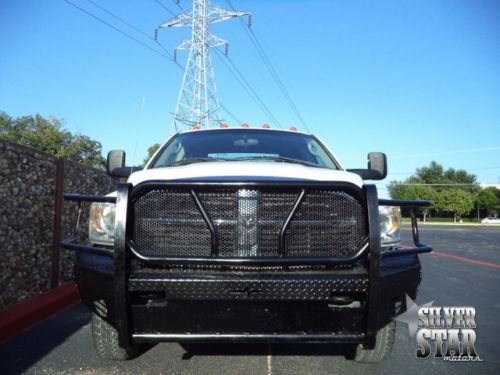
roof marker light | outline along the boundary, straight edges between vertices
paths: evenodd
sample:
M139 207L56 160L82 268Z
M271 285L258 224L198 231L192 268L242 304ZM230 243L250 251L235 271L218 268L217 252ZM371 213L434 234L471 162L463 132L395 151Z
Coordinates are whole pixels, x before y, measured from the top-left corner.
M293 126L288 129L291 131L292 131L296 132L297 130L297 128Z
M270 125L266 123L262 125L262 128L269 129L270 127Z
M248 123L244 123L240 126L243 128L249 128L250 127Z
M199 130L200 129L200 125L198 124L194 124L196 125L193 125L191 129L194 130Z
M229 127L228 124L225 123L221 123L220 126L220 128L228 128Z

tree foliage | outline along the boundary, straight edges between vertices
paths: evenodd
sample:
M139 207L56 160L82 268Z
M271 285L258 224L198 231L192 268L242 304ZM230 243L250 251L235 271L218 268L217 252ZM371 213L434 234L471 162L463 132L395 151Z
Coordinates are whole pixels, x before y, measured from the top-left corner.
M486 210L488 215L492 214L497 215L500 211L500 191L494 187L489 187L480 191L477 198L477 202L479 206Z
M394 199L426 199L432 202L431 209L438 211L450 212L454 214L455 219L459 218L463 215L468 213L473 209L479 187L475 176L462 169L458 169L450 168L446 170L438 162L432 161L429 166L425 166L417 169L415 174L402 182L396 181L392 181L388 187L390 196ZM427 213L424 209L424 220Z
M0 137L19 144L27 146L64 158L94 167L103 167L105 162L102 156L102 147L100 142L93 140L87 136L80 134L73 134L64 128L64 121L51 116L46 118L38 114L34 116L25 116L13 118L0 111Z
M391 197L395 199L414 200L429 200L432 202L436 202L438 198L438 192L433 187L425 185L405 185L392 181L389 186L389 190ZM427 214L429 213L429 208L422 208L423 220L426 221Z
M143 161L143 165L147 165L146 164L158 149L161 145L162 144L156 143L155 143L147 149L147 156Z
M438 191L454 188L473 192L478 190L478 184L476 180L476 176L462 169L457 169L451 168L444 170L443 166L434 161L432 161L429 166L425 166L417 169L415 175L408 178L404 183L423 184L428 184Z
M434 205L437 210L453 213L455 222L461 218L465 214L469 213L474 207L475 199L475 195L468 191L461 189L448 189L442 191L438 194L438 198Z

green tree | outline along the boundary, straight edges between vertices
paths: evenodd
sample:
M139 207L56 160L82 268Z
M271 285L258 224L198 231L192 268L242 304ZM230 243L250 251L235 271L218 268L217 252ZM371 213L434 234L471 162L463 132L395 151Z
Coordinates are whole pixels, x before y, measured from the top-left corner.
M432 206L428 209L422 210L424 222L429 210L453 212L456 219L466 213L470 212L471 208L467 209L471 195L474 203L476 194L479 190L479 185L476 180L476 176L469 173L462 169L458 169L450 168L446 170L439 163L432 161L429 165L417 169L415 173L404 181L392 181L388 186L390 196L394 199L426 199L432 201ZM467 193L469 193L464 195L465 202L464 207L458 208L454 201L457 195L456 190Z
M428 200L432 202L436 201L438 193L433 187L425 185L405 185L392 181L388 187L390 195L393 199L416 200ZM422 214L424 223L426 221L428 213L429 213L430 207L425 207L420 210Z
M417 169L415 175L410 177L407 182L410 183L415 183L428 184L435 187L436 190L440 191L446 189L454 188L474 192L479 190L479 184L477 183L476 176L462 169L457 169L451 168L444 170L443 166L433 160L428 166Z
M434 161L432 161L429 166L425 166L417 169L415 175L408 178L409 182L431 184L446 183L444 176L444 171L443 166Z
M143 161L143 165L147 165L146 164L151 158L161 145L162 144L156 143L155 143L147 149L147 156Z
M487 211L487 216L492 214L496 215L500 210L500 191L494 187L489 187L480 191L477 198L477 202L479 206Z
M440 192L437 200L434 204L436 209L447 212L452 212L454 215L454 220L455 224L463 215L469 213L473 209L476 198L474 194L470 192L460 189L447 189Z
M16 143L31 147L54 155L58 157L66 158L89 166L102 168L106 162L102 156L102 147L99 142L91 139L87 136L80 134L73 134L64 128L64 121L51 116L46 118L40 115L12 118L3 112L0 112L0 137Z

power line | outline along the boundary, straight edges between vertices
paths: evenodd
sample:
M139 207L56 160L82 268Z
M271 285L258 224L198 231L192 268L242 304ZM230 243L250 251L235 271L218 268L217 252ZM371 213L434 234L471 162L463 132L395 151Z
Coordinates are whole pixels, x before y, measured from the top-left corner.
M472 168L462 169L465 170L468 172L479 171L485 170L489 170L500 169L500 167L485 167L483 168ZM390 175L412 175L416 173L415 171L411 172L391 172Z
M146 44L130 35L117 27L105 21L99 17L88 11L80 7L68 0L65 0L66 2L80 11L97 20L107 26L118 32L124 36L134 41L165 58L169 60L174 62L180 69L184 71L184 67L176 61L174 61L173 57L169 53L164 47L163 45L153 38L146 33L136 27L110 11L91 0L86 0L96 7L100 9L109 15L123 23L137 32L141 34L150 39L160 46L168 55L165 55L158 51L152 48ZM241 122L228 108L221 103L218 103L230 117L237 122Z
M471 169L472 171L483 170L499 169L500 169L500 167L486 167L482 168L477 168Z
M112 17L116 19L137 32L149 39L159 46L167 55L170 60L177 64L173 56L163 45L150 35L125 20L107 9L93 1L94 0L86 0L94 6L98 8Z
M217 54L216 55L224 64L228 70L247 93L252 99L267 116L281 128L282 127L280 123L266 105L241 72L230 58L226 56L225 58L220 56ZM231 68L226 61L226 59L231 63L232 69ZM222 54L223 53L215 49L216 53Z
M175 17L177 15L173 12L167 7L158 0L154 0L155 3L162 8L168 12Z
M131 28L137 32L154 41L154 38L153 38L149 35L143 31L126 21L122 18L118 16L102 6L98 4L92 0L86 0L94 6L98 8L119 21Z
M158 25L156 30L180 27L189 27L191 31L191 38L183 41L177 48L182 49L189 49L189 53L185 71L175 110L173 126L177 130L179 126L190 127L196 124L203 128L218 126L221 122L219 101L210 49L223 45L227 46L228 42L210 33L209 28L212 24L227 21L233 18L248 15L244 12L226 10L217 6L211 6L209 0L193 0L192 8L176 15L171 19Z
M391 154L387 155L391 158L412 158L416 157L421 158L424 156L430 158L441 156L456 155L474 153L482 153L500 151L500 146L490 146L492 147L475 148L467 149L455 150L444 152L440 152L428 151L419 153L411 154ZM343 154L343 159L357 159L361 156L358 154Z
M240 85L242 81L243 83L242 87L245 87L245 84L248 88L247 93L250 91L255 96L254 100L268 117L280 128L282 128L281 124L271 111L264 102L253 88L245 77L237 67L233 61L233 60L228 57L227 58L233 68L241 79ZM228 70L238 79L236 75L229 69ZM249 96L253 98L252 95ZM224 61L224 59L221 60Z
M306 130L310 131L308 126L303 117L299 111L297 106L286 88L283 83L270 61L256 36L252 29L250 29L250 34L254 37L255 41L262 52L266 60L269 64L268 65L270 69L273 73L273 75L277 83L289 104L301 123L306 129Z
M243 20L240 19L240 23L241 23L245 31L249 37L252 43L256 49L259 55L268 69L275 82L285 98L288 104L306 130L310 132L310 130L307 124L299 110L296 104L289 93L280 77L275 69L253 30L249 28L244 24ZM234 7L231 0L225 0L228 5L234 10Z
M478 183L402 183L394 182L394 185L413 186L475 186L480 184Z
M123 36L137 43L143 47L155 53L161 57L169 61L173 61L177 67L184 71L185 67L183 66L172 58L162 45L144 32L135 26L108 10L91 0L87 0L87 1L103 11L114 18L125 24L137 32L151 39L163 49L164 49L167 55L155 49L119 28L102 19L91 12L75 4L69 0L64 0L65 2L81 12L94 19L117 32ZM228 113L230 117L234 119L235 121L240 122L234 114L226 107L221 103L218 104Z
M177 6L180 10L183 10L182 6L180 4L180 0L172 0Z
M170 57L155 49L143 42L111 24L105 21L101 18L73 3L69 0L63 0L67 3L73 7L100 22L119 33L133 41L139 44L153 52L166 59L172 61Z
M223 104L219 102L220 107L226 112L227 112L230 117L237 123L241 124L242 123L241 120L236 117L232 112L228 110L228 108L223 105Z
M431 153L425 152L425 156L430 157L437 156L456 155L468 153L479 153L496 151L500 151L500 146L494 146L490 147L474 148L468 149L454 150L443 152L437 152L433 154ZM407 154L391 155L394 157L406 158L417 157L422 157L422 153L417 154Z

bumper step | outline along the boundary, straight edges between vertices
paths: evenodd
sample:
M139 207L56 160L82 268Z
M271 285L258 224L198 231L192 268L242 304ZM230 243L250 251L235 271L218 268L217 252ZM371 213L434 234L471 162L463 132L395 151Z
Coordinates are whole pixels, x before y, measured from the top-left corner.
M128 290L132 292L164 292L166 300L248 300L303 301L328 301L332 296L340 295L366 294L369 282L367 275L281 275L275 275L252 277L245 275L219 276L201 276L177 275L161 276L157 274L137 273L130 276L128 283Z
M306 342L315 343L329 343L333 342L338 343L360 343L364 341L366 337L364 333L356 334L314 333L299 333L295 334L291 333L283 334L247 334L243 333L235 334L192 334L188 333L182 334L149 334L133 334L132 339L136 342L142 342L142 343L163 341L168 342L228 342L265 343Z

